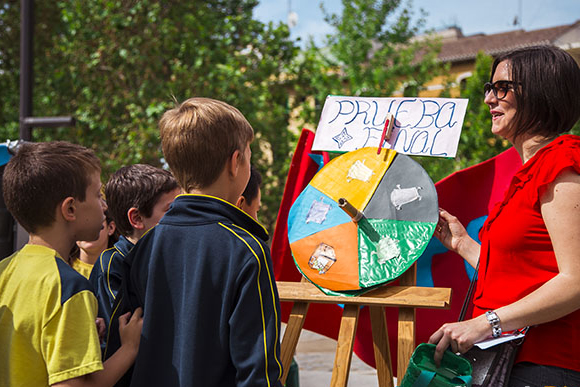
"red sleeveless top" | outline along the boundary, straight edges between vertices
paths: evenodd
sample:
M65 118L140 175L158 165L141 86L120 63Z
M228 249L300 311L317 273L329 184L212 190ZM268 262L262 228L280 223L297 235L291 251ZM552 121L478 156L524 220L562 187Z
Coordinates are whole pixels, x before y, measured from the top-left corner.
M482 228L480 238L482 242L477 286L474 296L474 317L483 314L486 310L495 309L512 303L531 293L559 273L550 237L543 221L540 209L540 197L561 172L569 168L580 174L580 136L566 135L557 138L536 153L514 176L502 202L497 203ZM516 362L528 361L538 364L554 366L580 371L580 309L553 322L531 327L517 357Z

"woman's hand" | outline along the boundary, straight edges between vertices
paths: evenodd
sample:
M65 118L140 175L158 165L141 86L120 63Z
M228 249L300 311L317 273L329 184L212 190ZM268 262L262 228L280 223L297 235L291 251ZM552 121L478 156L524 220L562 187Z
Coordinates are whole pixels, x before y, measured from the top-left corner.
M439 366L444 354L445 350L450 347L451 351L455 353L464 353L473 347L474 344L491 336L492 331L485 315L481 315L473 319L461 322L445 324L434 333L429 339L429 343L433 344L437 344L434 357L435 364Z
M445 210L440 208L439 213L439 219L433 235L448 249L462 256L471 266L475 267L479 258L480 245L470 237L465 228L457 218Z
M440 208L439 213L439 219L434 234L448 250L456 252L461 243L464 238L470 238L465 228L457 218L445 210Z

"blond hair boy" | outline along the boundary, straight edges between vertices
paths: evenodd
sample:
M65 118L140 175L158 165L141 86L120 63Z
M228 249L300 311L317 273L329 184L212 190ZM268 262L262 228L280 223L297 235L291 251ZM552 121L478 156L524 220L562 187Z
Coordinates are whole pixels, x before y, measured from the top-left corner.
M249 179L253 128L237 109L223 102L205 98L191 98L163 115L159 124L164 156L185 194L177 196L171 208L157 226L141 238L127 258L131 267L125 278L127 282L127 298L132 307L143 306L147 312L144 323L143 338L132 376L132 385L223 386L279 386L282 370L279 358L279 301L268 247L265 242L268 237L266 230L250 216L235 206Z

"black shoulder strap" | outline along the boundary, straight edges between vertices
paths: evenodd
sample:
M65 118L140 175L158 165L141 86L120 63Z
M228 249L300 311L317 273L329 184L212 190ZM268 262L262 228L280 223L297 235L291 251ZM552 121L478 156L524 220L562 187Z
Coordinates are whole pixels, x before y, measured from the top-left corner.
M477 281L477 277L479 265L479 259L472 278L465 298L462 306L458 320L460 322L464 320L469 304L473 296L475 285Z

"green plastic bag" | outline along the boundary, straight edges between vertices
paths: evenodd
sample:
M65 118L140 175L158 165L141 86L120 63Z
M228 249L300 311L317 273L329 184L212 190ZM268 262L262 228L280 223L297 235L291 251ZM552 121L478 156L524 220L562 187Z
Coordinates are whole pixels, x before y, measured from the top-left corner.
M437 367L434 362L435 345L423 343L416 348L411 358L405 375L402 382L399 387L471 387L471 380L472 366L467 360L449 351L445 351L440 367Z

